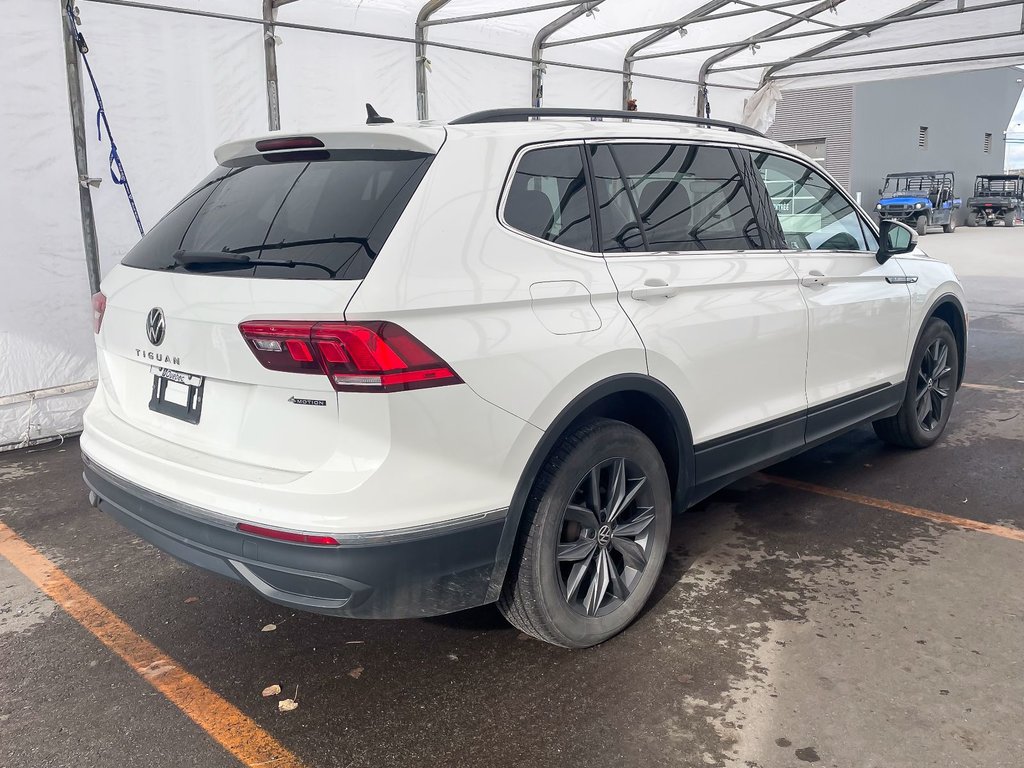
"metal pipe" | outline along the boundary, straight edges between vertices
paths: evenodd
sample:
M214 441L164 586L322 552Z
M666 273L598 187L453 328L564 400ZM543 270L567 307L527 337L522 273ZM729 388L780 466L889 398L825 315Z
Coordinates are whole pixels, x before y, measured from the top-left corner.
M908 22L934 19L952 15L963 14L1016 6L1024 6L1024 0L999 0L969 7L963 10L951 9L937 11L924 15L894 18L883 23L879 21L837 26L831 29L819 29L776 35L772 37L772 42L798 39L840 32L858 32L865 34L862 30L870 28L874 25L887 26ZM644 60L710 51L732 46L748 47L754 40L749 37L743 40L710 45L694 48L659 52L636 57L639 60ZM923 0L917 7L928 7ZM94 2L102 2L105 0L90 0ZM930 5L933 0L926 0Z
M68 93L72 127L73 145L76 165L85 261L91 294L99 293L101 278L97 233L90 189L86 140L85 112L81 71L79 63L79 50L75 31L68 16L67 7L61 4L60 9L63 18L64 48Z
M697 19L707 18L707 14L711 13L733 2L733 0L710 0L712 1L677 19L672 25L663 27L630 46L624 58L622 71L623 81L622 93L623 109L627 109L629 101L632 97L632 80L634 73L634 63L636 55L639 51L663 39Z
M416 83L417 115L419 120L428 120L427 66L428 64L426 55L427 47L427 37L425 24L433 13L448 4L449 0L427 0L418 13L415 26L415 61Z
M555 9L578 4L580 0L559 0L531 6L514 8L470 15L427 20L423 23L424 27L481 20L487 20L501 17L526 14L536 12Z
M896 65L900 68L961 63L990 60L1013 57L1020 57L1024 64L1024 50L1019 51L987 55L937 59L924 61L907 62ZM892 69L894 65L886 64L844 69L827 70L823 71L792 74L774 78L778 80L785 80L818 76L874 71L882 69Z
M263 25L263 19L180 7L163 6L137 0L82 0L86 2L191 16ZM278 19L275 23L276 28L293 29L392 42L412 44L418 42L413 38L404 36L348 30L322 26L282 21ZM430 42L431 47L464 52L513 61L532 62L530 57L442 42ZM545 66L620 75L621 69L547 60ZM688 84L696 84L696 80L646 73L634 73L634 77ZM749 92L756 91L754 87L724 84L716 87Z
M804 22L809 18L829 10L833 10L846 0L824 0L802 12L798 18L788 19L759 32L751 38L750 45L756 45L757 42L767 40L777 34ZM747 48L745 44L728 47L714 54L704 61L699 70L698 79L700 83L698 90L697 114L706 116L707 104L707 77L711 67Z
M591 0L579 4L574 8L541 28L535 37L531 48L532 70L532 99L534 107L541 107L543 100L543 86L544 64L542 60L542 52L550 35L581 16L588 13L605 1L603 0Z
M617 30L613 30L603 33L549 42L548 47L553 47L605 39L645 32L657 31L667 29L671 32L677 27L677 21L671 21ZM694 19L689 23L693 24L712 21L782 8L806 4L809 0L781 0L777 2L755 7L752 6Z
M937 4L943 0L918 0L913 5L900 9L890 15L833 39L812 48L799 55L802 57L818 57L819 55L881 28L895 19L910 17ZM783 64L768 68L762 77L762 84L766 83L775 73L779 69L787 65Z
M769 9L769 12L789 18L799 19L814 24L834 29L836 25L822 20L810 18L804 19L797 14L786 11L774 9ZM746 0L733 0L738 4L760 10L764 10L764 8Z
M860 51L855 51L822 55L803 55L784 60L717 68L710 74L719 74L729 72L770 67L777 71L796 64L903 51L975 42L982 42L1009 37L1021 37L1024 33L1017 31L963 38L940 40L928 42L912 43ZM889 66L902 66L890 64Z
M264 25L264 50L268 116L268 126L271 131L280 130L280 112L278 82L278 73L274 24L276 6L280 4L279 0L263 0L262 6Z

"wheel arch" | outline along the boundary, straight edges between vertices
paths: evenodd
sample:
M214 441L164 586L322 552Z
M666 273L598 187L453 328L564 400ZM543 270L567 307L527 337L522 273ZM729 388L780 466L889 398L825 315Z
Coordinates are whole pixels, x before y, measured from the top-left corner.
M682 406L671 390L658 380L643 374L634 373L614 376L594 384L571 401L544 431L544 435L532 453L516 486L509 508L488 593L488 600L498 600L516 540L527 501L543 464L566 432L583 420L595 417L613 418L636 427L652 441L664 460L673 492L673 511L684 510L693 487L695 467L692 436L688 419Z
M913 349L917 348L928 321L934 317L944 320L951 328L957 344L958 355L957 388L961 386L964 380L967 351L967 328L968 324L967 313L958 297L952 294L944 294L933 301L918 331Z

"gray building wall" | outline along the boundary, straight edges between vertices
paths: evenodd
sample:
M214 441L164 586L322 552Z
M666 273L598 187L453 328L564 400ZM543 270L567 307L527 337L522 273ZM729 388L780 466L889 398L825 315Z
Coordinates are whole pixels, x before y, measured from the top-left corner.
M861 192L864 207L870 209L877 200L877 193L886 173L919 170L953 170L956 176L956 193L965 200L971 193L976 175L1003 172L1005 160L1005 133L1021 93L1021 84L1016 82L1024 73L1013 67L860 84L855 86L854 109L853 168L850 189L854 194ZM918 147L921 126L928 127L927 148ZM985 153L985 133L992 134L991 150Z
M826 167L853 195L860 193L864 209L872 210L886 173L919 170L953 170L956 175L956 191L964 200L971 194L975 175L1002 172L1005 160L1005 132L1020 96L1024 71L1014 68L997 69L880 81L799 91L784 92L770 136L786 143L826 138ZM928 127L927 147L918 147L920 127ZM993 134L990 152L984 152L985 133Z
M826 147L826 168L839 182L849 188L851 182L853 138L854 86L848 85L786 92L777 110L775 123L769 132L769 136L783 142L802 142L824 139Z

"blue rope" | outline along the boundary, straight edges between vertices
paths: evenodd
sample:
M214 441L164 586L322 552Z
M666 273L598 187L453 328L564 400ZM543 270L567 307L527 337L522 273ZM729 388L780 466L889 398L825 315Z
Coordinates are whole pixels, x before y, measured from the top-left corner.
M113 183L123 187L130 205L141 237L145 235L139 212L114 140L112 135L99 88L87 57L88 47L84 37L78 28L78 24L73 7L73 0L68 0L65 10L79 50L92 86L98 107L96 116L97 134L98 141L102 141L104 130L109 141L110 147L108 166Z

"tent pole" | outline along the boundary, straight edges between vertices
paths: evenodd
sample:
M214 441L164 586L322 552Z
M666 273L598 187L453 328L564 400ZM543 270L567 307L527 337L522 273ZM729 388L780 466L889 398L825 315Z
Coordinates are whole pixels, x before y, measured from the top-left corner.
M909 22L926 21L949 16L995 10L1002 8L1024 6L1024 0L993 0L977 5L966 7L962 10L954 8L934 11L930 13L905 16L897 14L874 21L865 21L847 25L838 25L832 28L824 28L774 35L770 42L778 42L799 39L840 32L853 32L857 36L863 36L878 28ZM646 60L700 52L715 51L733 46L748 47L755 42L764 42L749 37L742 40L716 43L699 47L656 52L637 56L637 60ZM930 7L931 0L919 0L915 8L919 10ZM563 44L562 40L556 44ZM104 0L91 0L95 2Z
M532 47L532 91L533 107L541 108L543 100L543 76L544 72L542 58L543 49L552 34L584 14L591 13L593 9L601 4L605 0L592 0L584 2L543 27L535 36Z
M423 22L424 27L481 20L489 20L502 17L545 11L578 4L581 0L553 0L553 1L531 6L520 7L491 11L491 12L429 20Z
M712 0L702 6L676 20L670 25L662 27L656 31L630 46L624 58L623 69L622 109L628 109L628 103L632 96L632 90L634 71L634 65L638 52L664 39L676 31L682 31L689 24L699 20L705 20L717 10L729 4L733 0Z
M274 131L280 130L280 112L278 82L278 70L276 52L275 30L274 26L276 2L272 0L262 0L262 12L264 23L264 42L265 68L269 130Z
M966 63L978 61L991 61L1004 58L1011 58L1020 59L1024 63L1024 50L976 56L954 57L920 61L902 62L897 65L901 68ZM774 78L776 82L811 77L850 73L869 72L892 69L894 65L890 64L878 65L810 72L804 72L787 75L783 74ZM993 65L993 68L1001 66L1015 66L1015 62L1009 62L1004 65Z
M922 11L937 5L941 0L919 0L912 5L899 10L888 16L881 19L876 23L865 25L858 30L852 31L805 51L793 58L793 61L805 58L809 59L818 57L848 42L855 40L866 33L871 33L883 27L894 19L912 17ZM762 85L770 79L781 69L788 65L788 63L774 65L767 69L762 77Z
M727 47L708 58L700 67L698 80L700 84L698 88L697 114L707 116L707 79L709 72L714 65L759 42L772 39L775 35L807 21L811 18L829 10L833 10L846 0L823 0L812 7L795 15L791 18L765 29L751 37L749 43Z
M561 46L606 39L644 32L674 31L679 25L678 19L673 21L628 28L611 30L602 33L561 40L549 43L549 47ZM694 24L764 12L786 7L806 4L809 0L780 0L782 1L759 6L746 6L736 9L712 14L702 18L693 18L689 23Z
M419 120L427 120L429 115L427 88L427 56L426 23L434 12L446 5L451 0L427 0L418 13L415 26L415 57L416 79L417 114Z
M824 61L914 50L977 42L985 42L1012 37L1017 38L1022 37L1022 32L1014 31L962 38L948 39L925 42L906 43L902 45L856 51L817 55L801 55L784 60L717 68L710 74L719 75L724 73L769 67L771 75L762 79L762 85L783 69L794 65L813 63ZM897 67L903 65L899 63L891 63L887 66ZM777 75L784 78L785 74Z
M78 178L81 220L85 257L91 294L99 293L101 276L96 225L91 195L86 142L85 113L78 45L75 34L67 15L66 7L62 4L60 8L63 20L64 46L68 92L72 126L73 142Z

